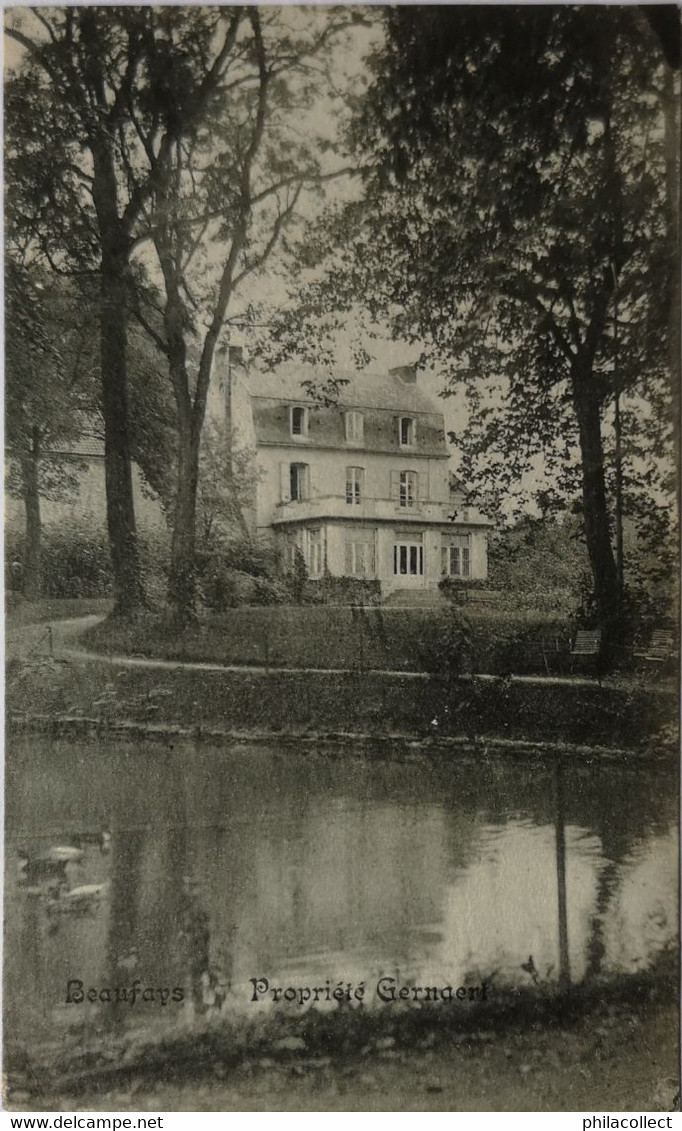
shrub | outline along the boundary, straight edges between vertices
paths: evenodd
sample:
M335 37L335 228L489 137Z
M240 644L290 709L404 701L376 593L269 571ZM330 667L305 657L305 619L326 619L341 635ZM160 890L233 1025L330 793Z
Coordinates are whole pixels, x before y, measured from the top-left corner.
M292 571L288 574L287 581L288 587L293 603L298 604L302 604L304 600L304 596L308 579L307 568L304 556L297 546L294 551L294 562Z
M452 676L458 675L470 669L472 658L472 635L470 622L456 606L451 606L434 620L424 626L415 640L415 652L419 667L425 671Z
M88 527L76 521L68 521L60 526L46 525L42 531L41 549L42 563L42 597L55 599L84 598L107 598L113 594L113 582L108 535L104 527ZM138 536L138 548L142 577L146 592L154 604L163 604L166 595L169 549L168 537L164 531L154 532L147 531ZM6 541L6 562L16 561L24 562L24 534L9 530Z
M302 586L300 593L300 602L306 604L359 605L379 605L381 594L380 582L376 580L350 577L334 577L329 575L318 580L306 580Z
M112 591L112 573L108 537L105 529L87 529L72 522L59 527L48 527L43 531L42 544L42 596L58 598L103 597L110 596Z
M201 590L204 605L219 612L250 603L254 583L254 579L249 575L226 567L221 564L214 563L213 567L209 574L202 579Z
M526 625L500 640L490 650L487 658L488 670L500 675L517 674L544 674L548 671L553 675L567 672L570 667L570 646L573 633L571 625L567 623L561 626L548 624L543 627L537 625Z
M262 606L289 603L290 597L286 584L263 577L254 577L244 572L215 565L210 574L204 578L201 589L203 601L206 607L221 612L242 606Z
M197 570L199 590L204 604L209 608L220 611L245 605L267 605L291 602L290 586L281 578L279 553L270 543L250 536L240 536L224 542L209 554L197 553Z
M203 568L210 568L209 562L219 563L224 569L256 577L272 579L277 577L280 567L278 551L271 543L252 536L238 536L222 542L211 555L199 560Z
M270 580L266 578L254 578L251 599L250 603L259 606L285 604L289 602L290 596L288 588L284 582Z
M485 589L488 582L477 579L459 578L450 576L446 576L441 579L438 585L439 590L444 597L456 604L460 605L466 603L466 599L468 591Z

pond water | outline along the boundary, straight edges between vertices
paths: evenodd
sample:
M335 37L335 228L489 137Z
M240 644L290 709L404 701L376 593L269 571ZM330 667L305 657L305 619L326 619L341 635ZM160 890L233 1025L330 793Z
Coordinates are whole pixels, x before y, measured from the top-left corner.
M231 1013L249 1015L271 1007L271 993L254 1005L252 979L266 978L273 989L365 984L367 1006L377 1006L376 980L395 977L395 986L518 986L584 980L645 969L677 934L677 785L673 769L477 756L392 761L345 751L330 755L271 748L69 743L22 737L13 741L6 772L5 1017L9 1050L110 1032L167 1031ZM52 870L33 864L57 846L81 845L82 857ZM116 988L131 989L137 980L137 998L116 1003ZM97 1001L67 1001L70 981L72 998L94 989ZM318 995L319 1009L337 1005ZM302 1008L294 1002L283 1007L293 1015Z

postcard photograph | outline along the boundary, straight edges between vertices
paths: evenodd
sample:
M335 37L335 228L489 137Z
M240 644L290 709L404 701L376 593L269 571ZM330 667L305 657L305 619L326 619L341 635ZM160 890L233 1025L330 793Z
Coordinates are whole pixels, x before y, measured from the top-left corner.
M679 826L680 14L677 6L79 5L4 9L4 325L6 706L3 1048L4 1108L14 1112L588 1112L587 1128L620 1127L618 1112L679 1112Z

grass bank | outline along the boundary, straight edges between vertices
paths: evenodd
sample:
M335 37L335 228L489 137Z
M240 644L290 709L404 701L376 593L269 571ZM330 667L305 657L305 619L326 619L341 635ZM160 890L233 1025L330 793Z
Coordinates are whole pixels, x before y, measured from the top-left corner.
M15 1110L213 1110L653 1110L674 1110L679 1091L677 962L674 953L664 953L652 970L607 981L595 980L562 993L529 987L465 1008L399 1005L378 1011L340 1010L324 1015L312 1011L292 1017L281 1011L249 1023L219 1016L194 1030L145 1045L111 1035L84 1060L82 1049L63 1048L26 1072L26 1058L6 1052L10 1109Z
M323 606L272 606L239 608L208 616L188 631L158 617L143 617L129 625L111 620L97 626L82 637L85 646L109 654L136 655L174 660L332 669L429 670L442 666L443 651L452 640L453 613L447 607L423 608L382 607L361 609ZM466 620L468 643L461 647L464 668L482 672L495 672L507 664L510 643L542 636L556 641L560 649L553 662L557 672L568 666L570 631L564 618L539 610L505 611L484 606L472 607L459 614Z
M40 715L48 720L68 716L77 730L78 718L88 718L107 730L123 719L151 727L186 728L223 733L239 730L292 734L361 733L382 738L393 735L467 739L475 744L488 738L659 751L651 736L669 726L668 746L674 748L675 694L662 688L635 686L629 689L582 683L525 682L502 679L443 678L351 672L345 673L227 672L177 668L163 670L100 662L68 663L43 659L32 664L9 665L5 704L9 719Z

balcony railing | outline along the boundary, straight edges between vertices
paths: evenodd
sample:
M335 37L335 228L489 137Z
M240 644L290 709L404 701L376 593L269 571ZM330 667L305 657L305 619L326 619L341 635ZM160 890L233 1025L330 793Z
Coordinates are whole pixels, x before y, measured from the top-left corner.
M273 510L271 521L273 525L310 519L319 520L330 518L338 518L362 520L396 520L409 522L412 518L422 521L447 522L451 511L450 503L416 499L412 506L402 506L393 498L363 498L358 502L348 503L345 496L328 495L314 497L309 499L279 503Z

